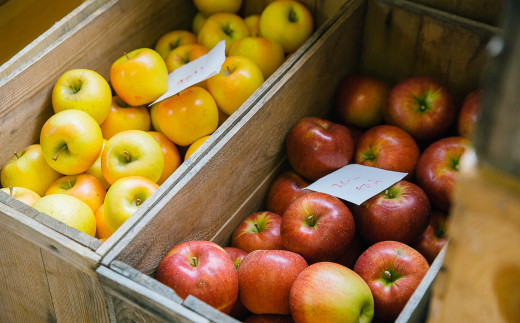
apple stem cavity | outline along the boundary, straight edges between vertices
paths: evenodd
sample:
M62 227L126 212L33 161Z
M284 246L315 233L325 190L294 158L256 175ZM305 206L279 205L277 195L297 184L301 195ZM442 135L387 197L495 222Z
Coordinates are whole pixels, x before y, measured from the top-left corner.
M226 66L226 70L222 71L222 74L227 77L228 76L232 74L232 72L229 67L230 66Z
M142 204L142 200L138 198L136 200L136 205L139 206Z
M291 23L293 23L297 22L297 16L295 11L293 7L290 8L290 9L288 18Z
M190 263L191 266L193 267L197 267L199 264L198 258L196 257L192 257Z
M67 147L67 145L65 145L60 148L60 149L52 158L53 161L56 161L59 156Z
M68 188L71 189L72 188L71 181L70 179L67 179Z
M384 273L386 277L389 281L392 281L392 275L390 271L386 270L385 271Z
M130 162L131 161L130 154L128 151L124 150L123 150L122 154L126 157L127 162Z
M316 224L316 220L314 216L315 215L309 215L311 216L307 217L306 221L307 223L310 227L314 227Z

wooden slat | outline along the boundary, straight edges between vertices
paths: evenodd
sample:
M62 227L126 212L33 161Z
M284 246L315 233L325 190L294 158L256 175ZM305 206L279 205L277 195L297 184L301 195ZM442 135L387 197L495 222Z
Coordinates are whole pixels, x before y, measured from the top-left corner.
M485 47L492 36L498 33L499 29L415 4L398 0L376 0L370 2L364 39L363 50L362 71L368 74L382 79L392 85L410 76L426 76L433 77L447 86L461 102L465 95L479 86L481 81L481 75L486 59Z
M191 295L188 295L182 304L189 309L207 318L212 322L225 323L238 323L241 322L235 319L230 316L223 313L211 306Z
M64 260L56 256L54 252L42 250L42 255L44 262L46 275L49 285L49 289L53 302L57 322L108 322L108 316L107 305L105 299L105 295L96 276L87 273L72 266L68 263L70 259Z
M520 236L520 182L504 173L493 169L478 166L473 163L464 163L461 168L458 186L455 193L455 203L451 213L449 226L451 239L446 253L445 264L446 270L439 274L438 282L434 287L428 322L519 322L520 286Z
M117 254L117 260L121 260L146 274L152 274L158 262L167 250L177 243L188 240L207 239L213 237L220 227L229 217L231 212L238 209L251 192L270 174L283 157L283 145L287 129L297 120L307 115L322 115L326 113L331 98L335 89L329 86L325 87L321 84L336 84L345 75L355 70L359 58L358 48L361 38L361 31L364 15L364 7L359 5L364 1L352 1L347 4L344 13L334 25L316 40L298 60L298 52L288 61L294 64L289 73L280 77L265 96L261 97L254 105L231 116L227 122L236 123L223 137L220 141L214 143L202 160L190 171L189 175L170 190L153 208L150 213L138 222L121 241L121 243L103 258L103 262L111 262ZM334 50L341 47L342 51Z
M410 1L433 7L440 10L451 13L474 20L494 25L497 25L501 19L502 11L505 7L506 1L502 0L427 0L410 0Z
M40 248L0 226L0 295L2 295L0 303L0 322L56 322L56 317L52 298L49 292L49 285L45 272L45 268L42 257Z

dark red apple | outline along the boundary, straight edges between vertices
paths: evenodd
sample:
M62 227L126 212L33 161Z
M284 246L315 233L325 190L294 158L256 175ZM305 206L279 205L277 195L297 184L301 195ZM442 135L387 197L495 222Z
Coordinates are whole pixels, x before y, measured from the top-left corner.
M246 323L295 323L290 315L268 314L256 314L251 316L250 316L243 322Z
M305 179L295 172L291 170L284 172L277 177L271 185L267 197L266 206L267 210L273 212L282 216L288 206L298 197L311 192L311 191L305 189L309 184Z
M257 250L248 254L242 261L238 269L238 276L240 292L240 300L249 311L256 314L279 314L286 315L290 314L289 301L289 293L293 282L301 271L308 266L304 258L299 254L285 250Z
M385 320L395 320L402 310L417 287L427 272L429 268L428 262L419 252L405 244L394 241L383 241L375 244L368 248L359 258L354 267L354 271L360 275L369 286L374 298L375 308L375 317Z
M448 240L447 231L447 215L443 212L436 210L432 210L430 217L430 222L426 230L423 234L419 240L413 247L423 255L430 265L435 259Z
M466 97L459 112L458 117L457 128L459 135L464 137L469 138L473 135L475 126L477 122L481 104L482 94L481 90L476 90L469 93Z
M374 196L360 205L352 205L351 210L355 218L356 223L357 233L366 241L371 244L382 241L391 240L398 241L410 245L416 243L428 226L431 207L428 197L420 187L410 182L402 180L396 183L380 193Z
M162 259L157 268L156 279L162 283L170 287L183 299L190 295L192 295L196 297L224 313L229 314L236 301L238 293L238 278L237 271L230 258L224 249L217 244L207 241L189 241L177 245L170 250Z
M377 125L383 123L383 108L386 102L389 90L388 86L383 82L375 78L365 75L359 74L355 74L344 79L340 84L336 93L336 110L339 117L346 124L362 128L369 128Z
M286 150L289 162L294 170L299 174L309 180L314 181L350 163L354 152L354 143L349 131L345 126L327 120L314 117L309 117L299 120L289 131L286 138Z
M339 264L352 269L354 268L354 265L358 258L368 247L368 244L356 233L353 238L346 252L340 259L336 261Z
M352 138L353 138L354 146L356 147L358 142L365 130L358 127L347 125L346 126L350 133ZM355 149L354 150L355 152Z
M369 129L364 132L357 144L353 162L359 164L367 166L375 167L387 170L408 173L405 179L409 180L413 177L420 152L418 145L408 133L397 127L389 125L381 125Z
M451 202L453 194L457 181L457 176L459 169L459 163L462 156L466 150L470 145L469 139L462 137L446 137L431 144L421 155L418 162L416 172L416 179L419 186L425 191L429 198L432 205L442 211L448 212L451 206Z
M365 281L356 273L347 267L331 262L320 262L311 265L303 270L293 283L290 293L290 302L291 314L295 322L302 323L327 322L356 322L367 323L371 322L374 312L374 300L370 289Z
M239 265L242 260L242 259L249 253L241 249L233 247L224 247L224 249L231 259L236 269Z
M390 91L387 103L383 109L383 114L385 123L397 126L408 132L419 143L424 144L428 144L446 134L455 119L456 113L456 108L453 97L446 87L442 85L434 79L426 77L413 77L404 80L393 87Z
M285 249L280 234L280 224L282 220L281 216L272 212L264 211L262 212L257 212L249 216L241 222L233 232L231 240L231 246L241 249L249 253L252 251L262 249L266 250Z
M347 206L337 198L328 194L318 192L314 192L298 198L290 205L284 214L280 228L282 240L286 249L300 254L310 263L322 261L334 261L340 258L347 251L355 233L355 224L353 216Z

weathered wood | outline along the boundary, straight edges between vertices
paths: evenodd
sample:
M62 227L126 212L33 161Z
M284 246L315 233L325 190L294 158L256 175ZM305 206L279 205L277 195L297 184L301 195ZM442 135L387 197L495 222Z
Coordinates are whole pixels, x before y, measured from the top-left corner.
M502 0L479 0L475 1L465 0L410 0L410 1L433 7L437 9L471 19L489 24L496 25L500 22L503 10L505 7L506 1Z
M458 186L455 193L455 203L451 213L449 227L451 239L447 251L445 261L445 271L439 272L438 283L434 286L430 314L427 322L520 322L520 289L520 248L520 182L505 173L470 162L462 165ZM474 160L477 158L469 156L466 160Z
M183 304L184 306L205 317L212 322L225 323L238 323L241 322L217 310L211 306L204 302L191 295L190 295L184 300Z

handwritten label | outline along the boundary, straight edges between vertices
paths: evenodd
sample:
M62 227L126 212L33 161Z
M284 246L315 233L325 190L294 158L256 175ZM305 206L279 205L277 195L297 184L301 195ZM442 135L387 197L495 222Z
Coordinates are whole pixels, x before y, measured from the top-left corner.
M323 177L310 185L306 189L329 194L334 196L351 202L357 205L361 204L365 201L381 192L392 185L401 180L408 174L406 173L390 171L377 168L355 164L350 164L328 175Z
M174 95L187 88L211 77L219 73L225 58L225 41L223 40L218 43L214 48L209 51L209 53L191 62L181 66L168 75L168 91L160 97L150 105L163 100Z

